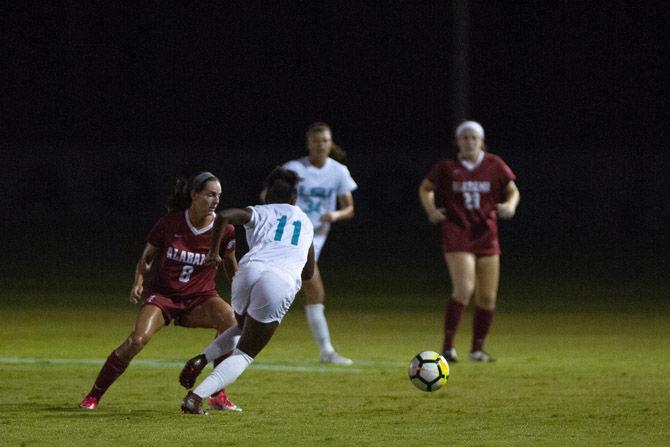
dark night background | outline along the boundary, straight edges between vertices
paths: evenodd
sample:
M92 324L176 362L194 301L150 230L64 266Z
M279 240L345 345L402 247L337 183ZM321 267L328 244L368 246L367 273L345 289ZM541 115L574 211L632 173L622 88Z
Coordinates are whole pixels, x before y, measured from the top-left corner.
M470 2L468 115L456 116L453 94L454 25L451 2L283 2L276 4L187 5L169 8L157 2L131 6L102 2L6 6L2 18L3 37L0 190L3 278L12 286L28 287L71 286L112 278L128 289L144 237L162 211L175 177L208 168L223 180L223 207L254 204L263 179L273 166L305 154L304 131L311 122L322 119L332 125L335 141L348 151L350 171L358 183L355 220L335 225L321 261L328 282L328 272L387 272L437 284L447 277L437 244L437 229L428 224L417 197L417 186L435 160L454 152L453 129L459 120L472 117L484 125L490 150L502 156L517 174L522 200L514 221L501 223L504 277L545 277L557 273L567 280L605 279L619 281L666 276L670 243L666 109L667 9L662 3L608 2L604 8L597 2Z

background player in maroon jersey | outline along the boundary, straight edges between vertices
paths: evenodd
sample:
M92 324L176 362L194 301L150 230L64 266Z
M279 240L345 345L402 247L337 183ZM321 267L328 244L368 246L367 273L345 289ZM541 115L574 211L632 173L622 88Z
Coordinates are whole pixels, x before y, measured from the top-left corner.
M103 394L125 370L134 356L138 354L157 332L172 321L185 327L213 328L222 333L236 322L230 305L220 298L215 288L216 268L205 265L205 258L209 251L216 207L219 203L221 188L219 180L210 172L203 172L186 181L179 179L168 202L168 213L159 219L149 234L146 245L136 267L135 278L130 294L130 301L135 304L142 303L132 331L126 340L111 353L100 371L92 389L80 403L81 408L92 410L96 408ZM237 269L235 254L235 228L229 224L225 229L220 249L223 254L223 266L226 275L230 281ZM239 410L223 393L210 399L210 408ZM150 272L152 277L145 286L145 276Z
M520 199L520 194L514 181L516 177L500 157L486 152L484 141L484 130L478 122L466 121L458 126L455 133L458 153L456 158L437 162L419 187L419 196L430 223L442 223L442 247L454 291L445 309L443 352L446 359L451 362L457 361L457 354L452 343L463 312L474 293L476 305L473 324L473 337L469 359L473 361L490 362L494 359L483 350L484 341L491 325L495 309L499 281L500 255L497 224L497 217L512 218ZM436 192L441 201L443 208L436 207Z

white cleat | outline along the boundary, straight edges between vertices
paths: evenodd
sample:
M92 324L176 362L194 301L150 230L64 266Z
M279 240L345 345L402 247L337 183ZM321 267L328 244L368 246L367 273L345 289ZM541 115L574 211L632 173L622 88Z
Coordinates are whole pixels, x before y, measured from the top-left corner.
M488 354L483 351L476 351L471 353L470 352L469 359L470 361L475 362L481 362L486 363L493 362L496 360L493 358Z
M445 359L449 364L458 362L458 356L456 350L452 346L452 348L445 350L442 354Z
M337 353L338 352L333 351L333 352L322 354L320 358L321 363L326 363L338 365L351 365L354 363L351 359L344 357Z

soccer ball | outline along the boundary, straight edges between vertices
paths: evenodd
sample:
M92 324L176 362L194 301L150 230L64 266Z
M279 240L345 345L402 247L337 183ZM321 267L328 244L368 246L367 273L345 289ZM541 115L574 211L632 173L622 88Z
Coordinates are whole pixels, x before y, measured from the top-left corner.
M414 385L421 390L430 392L441 388L446 382L449 376L449 366L445 358L437 352L431 351L424 351L412 358L409 367L409 378Z

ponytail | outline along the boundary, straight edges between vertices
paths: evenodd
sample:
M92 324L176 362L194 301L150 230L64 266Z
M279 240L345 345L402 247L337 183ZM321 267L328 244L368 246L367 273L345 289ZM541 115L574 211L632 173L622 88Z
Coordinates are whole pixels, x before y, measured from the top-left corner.
M333 142L332 145L331 150L330 157L339 162L345 164L347 160L347 156L346 151L345 151L338 145Z
M177 178L172 194L168 197L167 207L168 211L182 211L190 207L191 200L188 188L188 182L185 178L181 176Z

